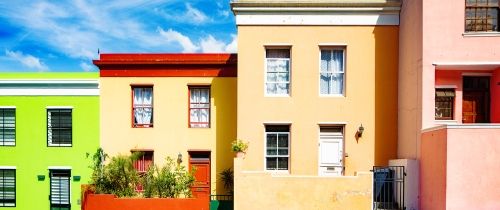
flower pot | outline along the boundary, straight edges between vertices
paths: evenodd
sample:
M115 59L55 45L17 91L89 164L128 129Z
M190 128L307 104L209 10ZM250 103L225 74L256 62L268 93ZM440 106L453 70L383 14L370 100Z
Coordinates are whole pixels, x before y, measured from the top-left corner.
M243 152L237 152L236 155L237 158L244 158L245 157L245 153Z

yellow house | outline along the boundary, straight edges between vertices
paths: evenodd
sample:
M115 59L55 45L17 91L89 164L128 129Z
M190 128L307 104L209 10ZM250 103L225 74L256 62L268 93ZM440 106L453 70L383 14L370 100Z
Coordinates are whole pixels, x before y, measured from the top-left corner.
M192 191L195 196L207 196L211 194L227 194L221 182L218 174L225 169L232 168L233 161L230 143L236 136L236 55L232 54L101 54L100 59L93 62L100 68L100 91L102 98L100 105L101 123L100 143L105 152L112 156L119 154L128 154L140 150L144 155L136 164L137 171L144 171L151 162L162 166L167 155L190 167L196 166L196 189Z
M238 40L237 137L249 142L249 148L244 159L235 159L235 209L370 209L372 197L372 166L388 166L388 160L397 158L398 33L400 2L392 0L301 1L297 0L266 1L262 0L235 0L230 4L237 20Z

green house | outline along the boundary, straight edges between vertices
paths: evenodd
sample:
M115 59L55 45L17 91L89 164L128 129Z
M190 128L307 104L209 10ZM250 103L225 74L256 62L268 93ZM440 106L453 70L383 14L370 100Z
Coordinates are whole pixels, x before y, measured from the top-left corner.
M48 73L0 73L0 209L39 210L48 209L81 209L81 184L88 183L91 173L89 166L90 160L85 157L87 153L92 154L99 146L99 90L98 73Z

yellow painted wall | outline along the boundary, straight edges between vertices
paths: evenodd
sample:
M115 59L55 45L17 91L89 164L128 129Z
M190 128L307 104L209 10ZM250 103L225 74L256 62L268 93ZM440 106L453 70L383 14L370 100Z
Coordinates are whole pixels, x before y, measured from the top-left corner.
M211 150L211 173L212 193L223 194L225 193L222 183L216 183L219 178L218 174L224 169L232 167L233 154L230 149L230 142L236 138L236 78L180 77L104 77L100 78L101 108L101 147L111 156L119 154L130 154L130 149L154 149L154 162L159 165L163 164L167 155L176 159L179 152L183 154L183 165L188 165L188 150L193 149ZM211 84L211 128L188 128L188 84L201 84ZM154 114L154 128L132 128L131 124L132 118L131 84L154 84L153 92Z
M273 175L262 173L252 173L241 171L240 166L242 158L235 158L235 190L234 209L240 210L253 209L299 210L308 209L321 210L325 209L354 210L358 210L371 209L372 193L372 173L361 173L357 176L329 177L305 176L283 175Z
M344 151L349 156L344 159L346 170L344 175L354 175L356 171L368 171L375 165L386 165L388 160L396 158L397 142L397 79L398 57L398 26L392 26L238 26L238 138L251 142L243 166L243 170L264 171L264 137L265 129L264 122L291 122L290 173L296 175L318 175L318 156L319 122L346 122ZM346 80L345 97L319 97L319 81L320 45L333 43L346 44ZM286 44L291 45L291 97L264 97L265 45ZM354 135L361 123L366 130L360 139L356 140Z

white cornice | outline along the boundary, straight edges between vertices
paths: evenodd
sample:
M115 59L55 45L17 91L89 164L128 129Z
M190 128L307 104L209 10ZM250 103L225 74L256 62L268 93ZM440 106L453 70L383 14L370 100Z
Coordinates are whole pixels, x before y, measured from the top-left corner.
M96 79L73 79L75 80L67 79L54 79L50 80L46 79L5 79L0 81L0 96L99 96L99 81Z
M269 1L247 0L236 0L231 3L231 7L236 17L236 24L239 25L399 25L399 15L401 4L399 0L390 0L368 1L363 0L329 1L309 1L305 0L289 1Z

